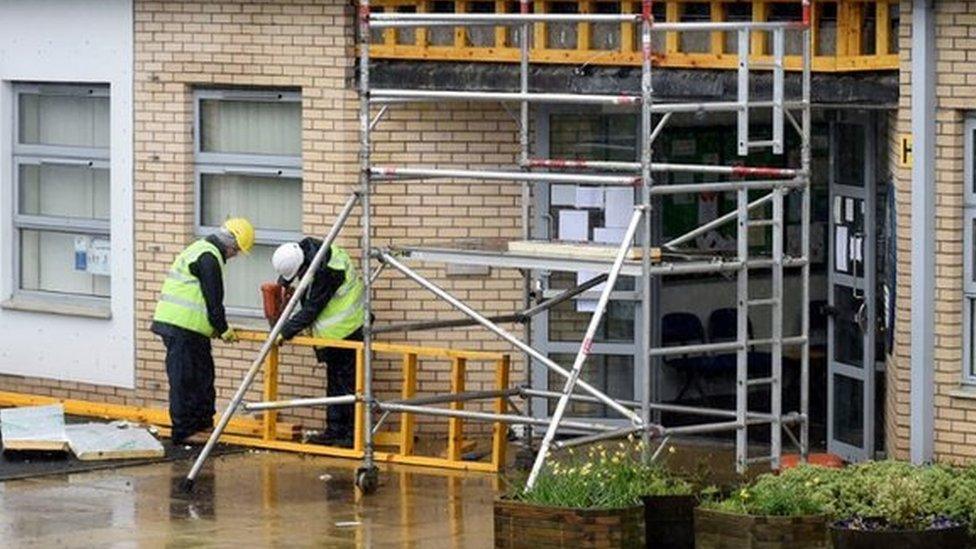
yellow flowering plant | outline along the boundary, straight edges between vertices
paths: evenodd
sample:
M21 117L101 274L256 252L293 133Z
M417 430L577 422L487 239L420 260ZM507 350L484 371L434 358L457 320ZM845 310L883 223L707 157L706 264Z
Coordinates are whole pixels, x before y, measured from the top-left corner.
M670 472L661 464L645 464L641 458L641 442L634 443L620 443L610 446L600 445L561 454L550 459L538 478L532 490L526 491L522 480L515 482L508 496L513 499L541 505L576 508L621 508L640 504L642 496L687 495L694 494L692 484Z

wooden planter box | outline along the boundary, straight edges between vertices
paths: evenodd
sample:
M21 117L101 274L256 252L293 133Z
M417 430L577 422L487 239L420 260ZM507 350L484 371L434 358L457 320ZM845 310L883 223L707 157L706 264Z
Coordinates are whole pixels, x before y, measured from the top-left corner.
M644 506L640 505L619 509L580 509L552 507L529 504L510 500L500 499L494 502L494 547L510 549L522 548L535 549L563 547L572 548L643 548L645 543L644 528Z
M966 527L962 526L920 531L866 531L849 529L836 523L830 526L830 534L834 549L926 549L930 548L949 549L965 549L970 546Z
M829 547L826 517L821 516L797 517L755 516L733 514L712 510L697 508L695 512L695 540L697 549L825 549Z

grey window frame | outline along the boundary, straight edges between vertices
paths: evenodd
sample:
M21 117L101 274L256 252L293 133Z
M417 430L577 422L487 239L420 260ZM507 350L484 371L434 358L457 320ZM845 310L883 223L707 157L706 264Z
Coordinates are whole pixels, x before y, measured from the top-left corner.
M228 174L297 179L303 183L302 156L265 155L249 153L218 153L202 151L201 128L201 105L203 100L245 101L254 102L291 102L302 103L301 92L289 90L242 90L220 89L195 89L193 98L194 180L194 234L199 237L207 236L220 228L202 224L202 175L207 174ZM303 236L302 231L265 230L255 227L255 245L275 245L300 240ZM226 308L228 314L241 317L258 318L263 316L262 309L230 306Z
M976 219L976 158L976 113L969 113L965 119L964 126L964 188L963 229L964 243L963 252L964 270L962 303L963 327L963 354L962 383L969 385L976 385L976 355L972 348L976 343L972 334L973 324L972 316L976 307L976 269L973 264L976 260L976 253L973 248L976 244L976 237L973 233Z
M29 290L22 287L22 263L21 232L25 230L39 230L71 234L103 236L111 240L111 202L108 220L90 220L57 216L24 214L20 212L20 167L24 165L38 165L49 164L67 166L83 166L111 171L111 146L101 148L52 145L24 144L20 142L20 98L24 95L77 96L111 98L110 84L102 83L15 83L12 88L12 131L11 164L12 199L9 212L13 231L13 297L45 301L54 300L84 307L104 308L110 303L112 296L111 281L108 296L85 295L41 290Z

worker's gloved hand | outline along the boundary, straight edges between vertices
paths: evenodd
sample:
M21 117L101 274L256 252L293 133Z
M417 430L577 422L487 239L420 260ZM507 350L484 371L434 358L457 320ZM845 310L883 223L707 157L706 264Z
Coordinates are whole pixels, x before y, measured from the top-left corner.
M228 343L236 343L239 339L235 331L232 327L227 327L229 328L220 335L220 339Z
M280 347L285 341L284 337L280 334L278 334L275 338L274 345L278 347Z

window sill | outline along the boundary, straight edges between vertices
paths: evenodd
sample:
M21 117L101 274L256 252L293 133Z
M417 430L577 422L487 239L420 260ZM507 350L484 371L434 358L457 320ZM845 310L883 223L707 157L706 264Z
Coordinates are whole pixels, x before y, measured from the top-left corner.
M238 314L228 314L227 317L228 324L236 328L254 331L268 331L269 329L267 320L262 317L264 316L246 316Z
M956 389L949 391L948 395L953 398L964 399L976 400L976 386L970 385L962 385Z
M112 318L110 305L107 300L103 305L90 300L65 298L50 298L18 295L0 303L0 309L17 311L43 313L67 316L103 319L107 320Z

